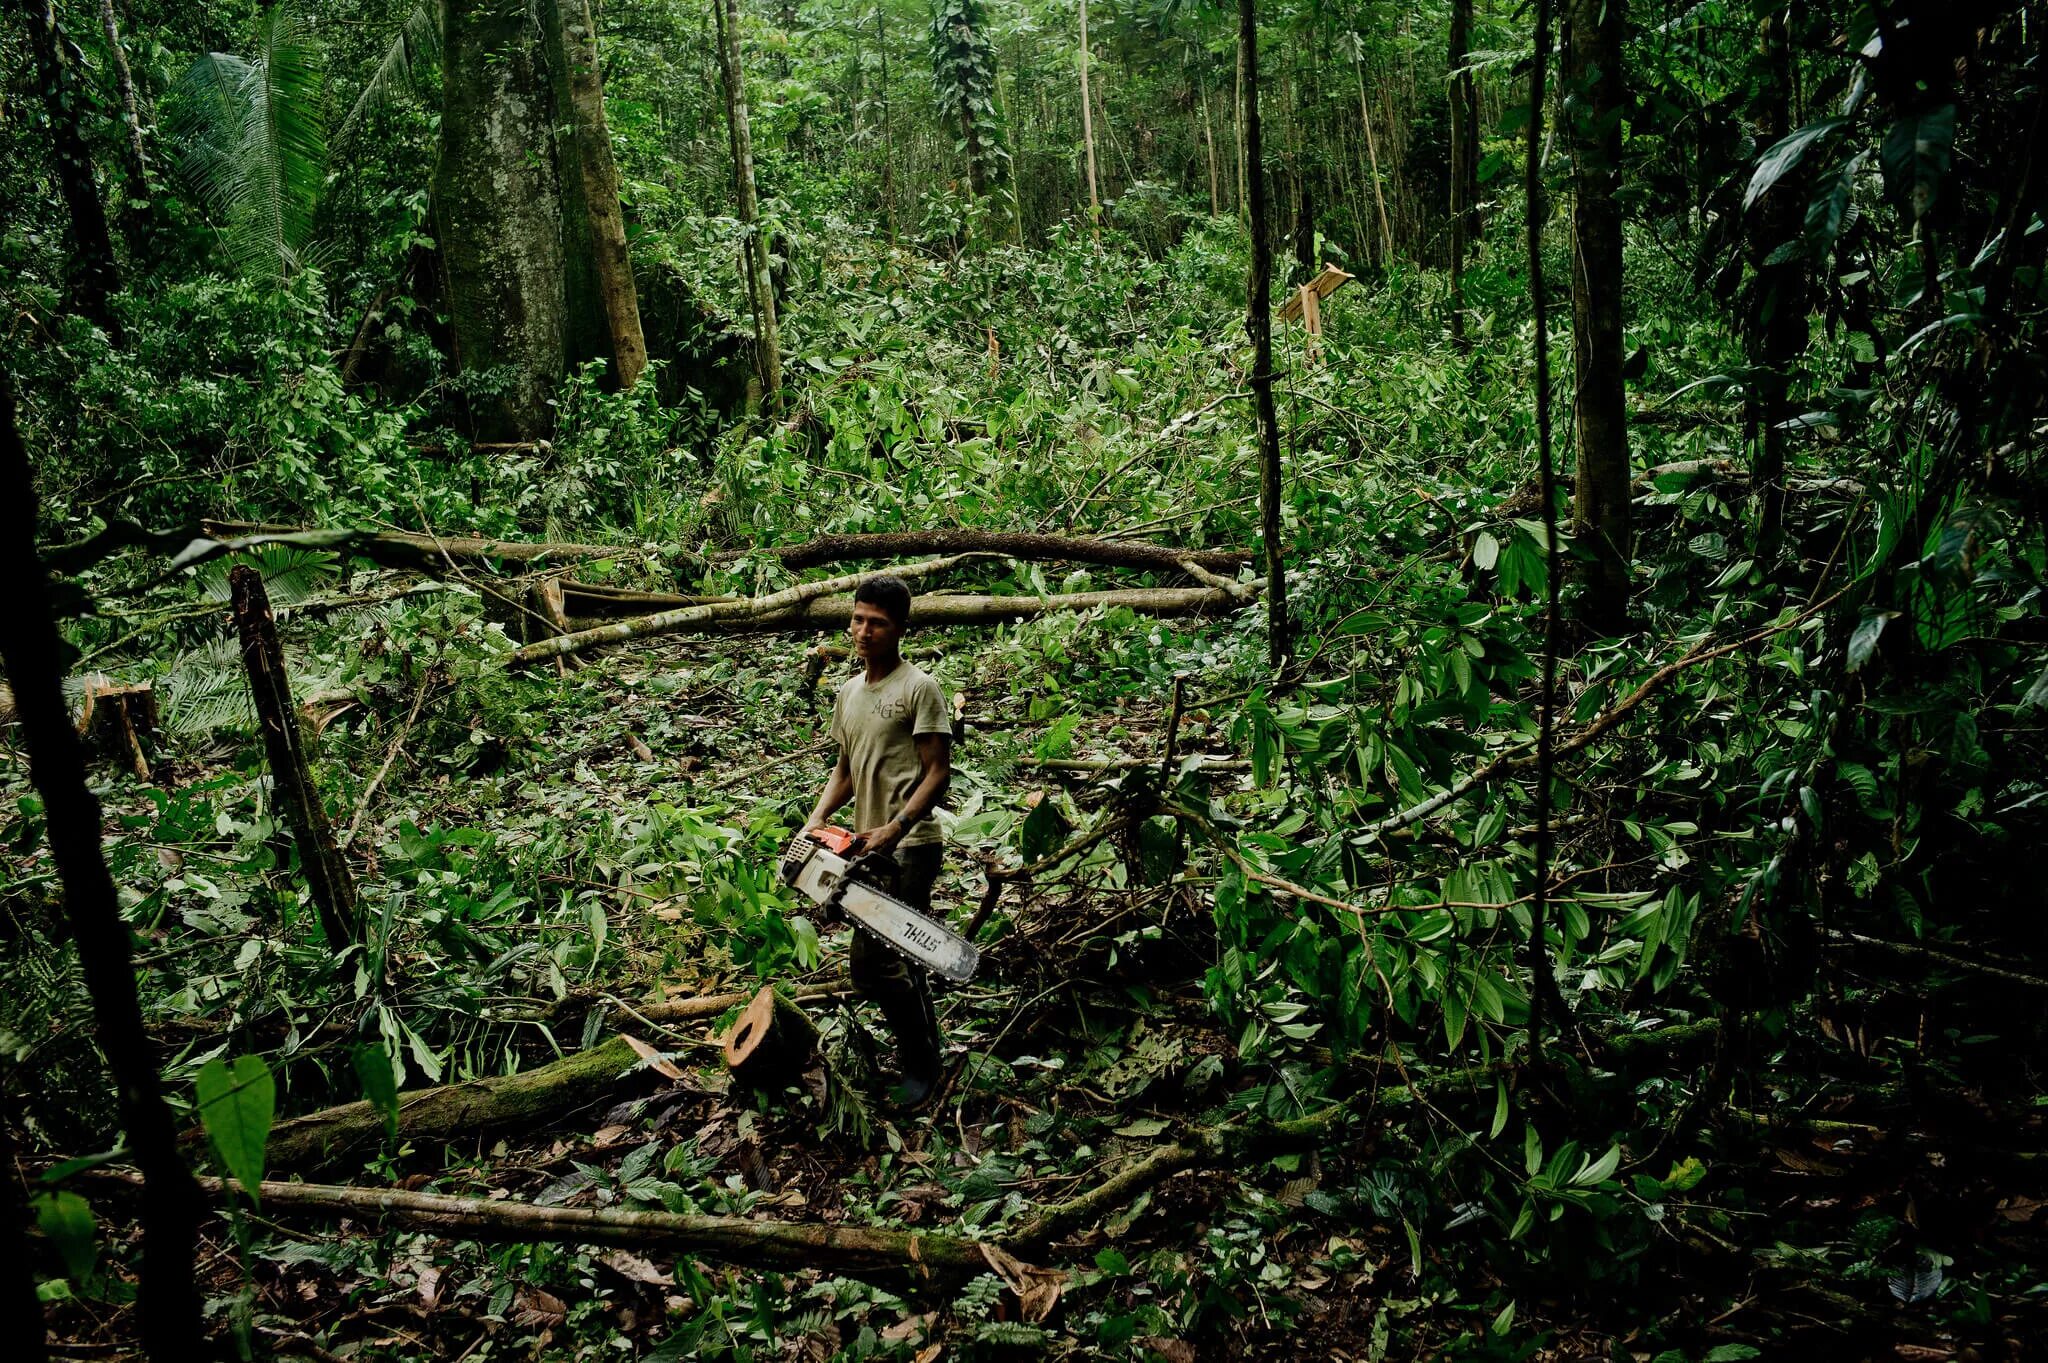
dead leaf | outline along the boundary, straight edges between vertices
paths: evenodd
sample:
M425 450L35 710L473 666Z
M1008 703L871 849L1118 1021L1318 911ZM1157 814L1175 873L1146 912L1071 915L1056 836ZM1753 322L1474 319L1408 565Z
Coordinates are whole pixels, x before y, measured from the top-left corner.
M1018 1298L1020 1314L1025 1321L1032 1323L1043 1321L1056 1305L1066 1282L1064 1272L1025 1264L994 1244L985 1242L980 1247L990 1268Z
M416 1289L423 1307L430 1310L435 1307L439 1299L442 1271L438 1266L426 1265L419 1269Z
M543 1289L522 1285L515 1296L513 1322L523 1327L552 1326L561 1323L566 1317L566 1305L557 1297Z
M671 1286L672 1275L658 1268L644 1257L622 1250L613 1250L599 1256L599 1262L630 1281L657 1286Z
M592 1143L597 1146L607 1146L630 1133L631 1127L621 1124L612 1124L599 1128L592 1136Z
M673 1080L680 1081L684 1079L683 1072L671 1062L662 1057L658 1051L647 1043L630 1034L620 1033L622 1037L633 1050L654 1070Z
M1160 1356L1168 1363L1195 1363L1196 1356L1193 1347L1185 1341L1172 1337L1148 1336L1139 1338L1136 1342L1142 1347Z
M1901 1359L1923 1361L1927 1363L1937 1363L1954 1357L1954 1350L1942 1347L1912 1344L1903 1342L1894 1345L1894 1354Z
M880 1339L887 1343L897 1343L907 1341L916 1335L928 1333L930 1325L935 1316L932 1312L907 1317L893 1325L884 1328L880 1333Z

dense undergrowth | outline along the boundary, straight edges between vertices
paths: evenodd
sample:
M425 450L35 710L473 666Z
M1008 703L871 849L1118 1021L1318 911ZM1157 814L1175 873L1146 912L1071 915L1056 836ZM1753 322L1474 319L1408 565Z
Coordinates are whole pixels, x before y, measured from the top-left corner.
M1737 345L1687 307L1689 281L1651 249L1630 257L1638 463L1640 634L1581 647L1562 677L1556 888L1542 955L1569 1012L1551 1018L1547 1065L1527 1055L1535 669L1544 565L1520 273L1494 254L1466 277L1494 334L1452 346L1434 273L1365 277L1330 300L1321 357L1284 353L1288 560L1298 667L1270 676L1259 612L1168 623L1117 611L915 639L966 713L942 904L973 905L987 864L1032 862L1114 817L1132 825L1012 893L982 932L992 970L945 1001L955 1087L931 1121L894 1120L859 1097L860 1029L839 1010L827 1087L753 1112L723 1102L697 1032L660 1041L691 1073L681 1086L506 1147L386 1150L361 1176L584 1203L932 1224L989 1236L1181 1128L1350 1111L1325 1146L1161 1186L1081 1241L1058 1314L1021 1322L993 1272L940 1301L849 1282L533 1245L492 1249L391 1232L308 1239L242 1211L209 1266L213 1305L258 1352L309 1339L382 1358L489 1346L550 1355L921 1357L929 1340L984 1358L1017 1352L1295 1355L1310 1331L1351 1356L1525 1357L1537 1349L1730 1360L1784 1347L1814 1311L1911 1342L2023 1338L2042 1327L2034 1166L2038 979L1958 993L1973 960L2040 949L2025 879L1992 869L2040 839L2041 541L2023 506L1932 479L1936 398L1910 355L1864 388L1851 338L1811 362L1843 380L1842 406L1807 425L1784 562L1756 554L1745 513ZM356 1097L380 1064L404 1087L521 1070L626 1028L645 999L831 970L837 956L771 875L823 769L798 643L769 638L650 643L563 674L504 669L520 621L465 576L419 582L334 551L275 545L257 552L318 737L318 772L363 884L370 944L338 953L321 939L266 801L216 564L173 576L140 555L108 560L80 580L97 606L71 625L82 669L157 685L165 720L151 781L107 777L107 852L141 942L145 1005L180 1101L215 1057L262 1056L290 1113ZM740 549L701 579L707 591L772 591L788 578L760 548L824 532L953 526L1087 532L1216 547L1255 541L1256 492L1235 224L1187 215L1171 249L1062 228L1047 249L893 250L831 226L791 233L787 343L800 379L785 419L732 421L574 382L550 446L512 457L467 448L445 378L398 401L342 383L317 272L277 292L215 278L131 298L127 350L74 323L24 376L53 539L78 539L115 516L163 526L199 514L616 542L589 576L672 589L685 551ZM10 1082L37 1159L91 1153L115 1136L22 761L7 764ZM126 1245L71 1240L43 1286L65 1328L120 1336ZM1160 754L1174 679L1188 688L1178 751L1249 762L1066 780L1047 761ZM1029 593L1104 585L1104 572L1003 565L954 574L945 586ZM1906 944L1905 988L1843 945L1857 937ZM665 242L690 272L725 248L682 222ZM431 367L430 338L396 324L387 344ZM1960 939L1962 961L1911 953Z

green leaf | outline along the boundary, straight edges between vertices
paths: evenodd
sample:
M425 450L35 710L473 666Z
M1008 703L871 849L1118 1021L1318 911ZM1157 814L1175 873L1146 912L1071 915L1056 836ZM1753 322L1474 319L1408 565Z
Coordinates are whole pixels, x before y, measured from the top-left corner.
M1158 1135L1167 1129L1168 1123L1161 1119L1144 1118L1115 1129L1114 1134L1132 1138L1150 1138Z
M88 1204L76 1194L60 1190L42 1193L36 1196L34 1204L38 1227L57 1247L65 1265L68 1278L76 1284L90 1280L97 1257L94 1216Z
M1147 884L1161 884L1171 878L1180 868L1184 859L1178 820L1171 816L1162 815L1147 819L1138 828L1138 843L1142 877Z
M218 1057L208 1062L197 1076L196 1093L201 1123L221 1164L254 1201L259 1200L258 1190L265 1170L265 1150L275 1111L275 1081L261 1057L244 1055L230 1063Z
M1509 1115L1509 1107L1505 1083L1497 1078L1496 1083L1497 1096L1496 1109L1489 1132L1489 1139L1497 1138L1507 1123Z
M1928 112L1906 116L1893 125L1879 153L1890 188L1907 201L1916 220L1932 207L1949 167L1956 126L1956 105L1946 104Z
M366 1099L383 1114L387 1137L394 1138L398 1135L398 1091L396 1077L390 1056L382 1044L367 1041L352 1048L352 1062Z
M1740 1343L1728 1343L1714 1346L1704 1356L1703 1363L1740 1363L1761 1357L1761 1351L1754 1346Z
M1603 1182L1615 1172L1619 1165L1620 1155L1619 1145L1613 1145L1597 1160L1583 1164L1571 1181L1574 1186L1592 1186Z
M1807 125L1782 138L1760 157L1744 199L1744 210L1748 209L1780 179L1797 165L1814 145L1841 127L1846 120L1840 118L1829 118Z
M1035 862L1059 848L1064 830L1059 814L1050 798L1044 798L1031 808L1024 821L1021 830L1021 850L1026 862Z
M1481 531L1476 537L1472 550L1472 561L1475 567L1482 570L1489 570L1493 569L1499 557L1500 547L1498 540L1489 532Z
M1893 613L1883 612L1868 615L1858 624L1851 637L1848 647L1848 670L1852 672L1859 670L1873 654L1885 627Z

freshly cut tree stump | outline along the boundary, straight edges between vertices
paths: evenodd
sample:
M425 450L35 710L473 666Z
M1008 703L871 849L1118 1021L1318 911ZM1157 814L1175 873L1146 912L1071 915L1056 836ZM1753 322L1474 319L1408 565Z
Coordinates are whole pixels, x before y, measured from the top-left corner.
M796 1082L818 1050L818 1030L801 1006L768 986L756 993L724 1040L724 1059L735 1085L755 1091L778 1091Z
M151 684L117 685L102 676L94 676L86 684L78 728L100 755L132 770L138 780L149 781L152 773L142 746L142 737L155 735L159 721L157 699Z

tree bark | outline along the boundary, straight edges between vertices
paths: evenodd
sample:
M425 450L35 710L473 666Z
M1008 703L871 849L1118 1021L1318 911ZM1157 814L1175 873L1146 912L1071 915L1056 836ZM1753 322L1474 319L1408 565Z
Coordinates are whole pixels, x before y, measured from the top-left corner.
M1160 572L1178 572L1183 561L1191 561L1212 572L1233 573L1251 557L1247 551L1183 550L1139 542L1081 538L1021 532L939 530L826 536L772 550L786 568L801 569L850 560L974 552L989 552L1028 560L1078 562Z
M457 365L465 375L501 370L507 378L470 395L474 433L482 440L515 441L546 437L554 427L553 393L568 368L570 320L564 251L563 189L557 167L551 78L542 57L529 0L474 0L447 6L442 59L443 102L440 151L433 192Z
M241 651L267 752L276 804L293 836L303 874L329 947L333 952L359 940L356 888L350 871L337 846L319 794L308 769L275 622L259 572L249 564L239 564L229 574Z
M554 0L566 65L576 152L593 251L597 287L610 338L616 379L621 390L632 388L646 365L647 352L630 258L626 244L617 173L605 114L595 23L588 0Z
M791 600L793 590L748 602L716 603L630 619L527 645L507 656L508 665L518 666L590 647L683 632L708 633L800 632L845 629L851 620L853 601L849 595L811 596ZM1242 601L1230 591L1208 588L1153 588L1041 596L923 595L913 605L914 624L932 628L991 625L1037 618L1045 614L1121 607L1145 615L1173 616L1234 610ZM812 586L837 593L857 583L859 575Z
M794 1223L707 1215L538 1206L512 1201L373 1188L267 1181L259 1186L266 1215L357 1219L468 1242L491 1243L543 1241L614 1246L696 1256L738 1266L797 1271L812 1270L892 1283L937 1281L948 1286L989 1269L979 1244L945 1234L843 1225ZM102 1171L90 1178L99 1187L118 1187L134 1180L119 1171ZM228 1187L219 1179L204 1179L199 1186L209 1195L225 1201Z
M1210 196L1210 213L1212 217L1220 215L1221 207L1217 149L1215 143L1215 135L1208 90L1204 89L1200 92L1203 120L1203 139L1206 155Z
M1258 98L1258 38L1255 0L1239 0L1239 59L1243 93L1241 116L1243 124L1252 254L1248 293L1247 334L1254 353L1251 381L1259 425L1261 530L1268 596L1269 660L1276 669L1284 664L1289 652L1288 623L1281 530L1282 473L1279 434L1273 392L1271 329L1271 285L1273 268Z
M614 1036L596 1047L517 1074L404 1092L398 1098L399 1135L416 1144L441 1141L462 1142L535 1127L605 1097L642 1062L639 1054L623 1036ZM303 1172L326 1169L378 1149L386 1134L384 1112L370 1102L359 1100L277 1123L271 1134L265 1159L272 1170ZM194 1143L202 1136L194 1131L185 1138Z
M59 188L69 218L72 248L67 261L67 286L73 309L106 333L118 346L124 337L109 300L121 286L104 207L99 197L90 150L81 122L86 96L75 67L76 51L58 23L53 0L30 0L26 14L36 66L37 82L49 128L49 143Z
M747 1090L775 1092L796 1083L819 1049L819 1032L800 1004L778 993L773 986L764 986L749 1002L723 1040L723 1059L735 1085Z
M1573 253L1574 417L1577 463L1572 535L1589 552L1577 612L1581 622L1605 635L1627 629L1630 551L1629 457L1623 373L1622 212L1618 197L1623 103L1622 64L1625 0L1566 0L1565 78L1572 93L1567 125L1574 172Z
M1091 232L1099 246L1101 212L1097 178L1097 169L1090 90L1090 49L1086 0L1079 0L1079 43L1078 60L1080 97Z
M100 0L101 24L115 78L116 90L121 103L125 137L123 147L128 162L127 172L133 183L129 197L138 199L146 196L149 188L148 160L143 143L141 111L132 75L121 40L113 0Z
M143 1351L155 1360L183 1360L203 1357L200 1301L192 1270L201 1202L190 1172L179 1153L174 1119L164 1099L157 1060L143 1024L130 945L133 930L124 917L101 847L102 812L87 783L83 752L62 693L63 645L51 608L47 572L36 552L37 506L32 471L17 428L11 378L0 372L0 571L14 587L16 605L8 629L0 632L0 650L29 756L31 780L43 800L46 834L63 889L63 905L93 1009L97 1040L114 1079L125 1137L142 1172L143 1247L138 1289Z
M1449 93L1450 162L1449 172L1451 244L1450 279L1451 301L1451 332L1455 344L1466 344L1464 275L1472 222L1471 197L1477 164L1473 154L1476 137L1476 101L1471 74L1464 70L1469 52L1473 0L1452 0L1447 61L1452 72Z
M1786 493L1786 454L1791 370L1807 343L1808 278L1805 253L1772 264L1772 253L1803 234L1803 210L1791 176L1774 184L1750 210L1745 243L1752 270L1744 339L1755 376L1751 416L1755 442L1751 484L1758 497L1758 557L1767 562L1776 559L1781 542ZM1793 75L1791 47L1786 29L1787 10L1767 16L1761 31L1763 80L1759 96L1757 146L1770 147L1792 130L1790 100Z
M897 244L898 231L893 176L894 147L892 114L889 99L889 68L888 47L883 4L877 3L875 13L880 66L879 77L879 96L883 135L883 158L881 176L881 189L888 242L892 247Z
M1371 184L1380 230L1382 252L1381 257L1382 269L1391 264L1394 257L1393 238L1383 192L1375 139L1362 75L1362 57L1354 55L1354 71L1357 84L1361 122L1370 165Z
M744 251L750 292L755 315L756 362L762 385L764 408L771 413L780 411L783 380L776 302L769 274L768 241L759 226L759 212L748 107L745 90L738 0L713 0L720 20L719 32L738 210L746 235Z

